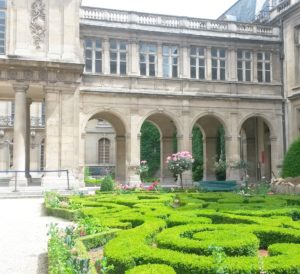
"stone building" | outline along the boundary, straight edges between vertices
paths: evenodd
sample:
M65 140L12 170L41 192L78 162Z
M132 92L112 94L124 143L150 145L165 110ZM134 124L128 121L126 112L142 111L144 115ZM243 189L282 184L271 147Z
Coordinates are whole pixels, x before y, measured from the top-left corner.
M299 135L300 121L299 63L300 3L293 0L274 2L274 7L268 8L265 17L255 18L250 22L226 21L239 18L233 14L221 16L223 20L212 20L85 7L81 6L80 0L59 1L37 0L0 0L0 157L0 166L3 171L11 170L26 171L18 174L18 185L28 185L31 177L40 177L42 185L47 188L65 187L66 175L62 170L68 170L73 188L82 185L85 166L113 167L117 180L133 184L139 182L136 169L140 162L140 132L143 122L150 121L158 128L161 135L161 167L160 176L163 183L173 183L165 163L165 158L173 152L172 141L175 132L177 137L178 150L192 150L192 128L197 125L202 131L204 147L204 178L213 178L216 147L216 135L219 127L223 126L226 138L226 160L232 164L242 159L251 164L250 176L252 180L260 180L263 176L270 178L278 173L286 147ZM241 179L238 170L228 167L227 179ZM191 175L187 173L184 181L191 184ZM13 174L3 172L3 176L12 179Z

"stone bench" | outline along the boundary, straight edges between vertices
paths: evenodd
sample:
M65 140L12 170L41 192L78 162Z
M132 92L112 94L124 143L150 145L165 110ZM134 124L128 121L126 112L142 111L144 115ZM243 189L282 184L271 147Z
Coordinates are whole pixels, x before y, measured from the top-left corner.
M234 191L239 189L239 187L236 181L201 181L197 183L199 184L198 185L201 191Z

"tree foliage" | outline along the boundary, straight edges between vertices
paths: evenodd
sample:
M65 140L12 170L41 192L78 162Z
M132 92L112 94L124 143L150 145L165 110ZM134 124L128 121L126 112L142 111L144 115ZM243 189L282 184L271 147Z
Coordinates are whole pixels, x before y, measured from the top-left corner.
M141 160L146 160L148 164L149 167L148 176L153 177L154 177L157 171L159 170L160 166L160 134L158 130L155 125L154 126L151 122L145 121L142 126L141 131Z
M292 144L288 150L284 158L282 170L282 177L286 178L287 177L295 177L300 176L300 138L293 143Z
M194 161L192 169L193 173L193 181L197 181L202 180L203 176L203 138L201 130L200 131L199 127L194 127L192 133L192 154L194 158Z

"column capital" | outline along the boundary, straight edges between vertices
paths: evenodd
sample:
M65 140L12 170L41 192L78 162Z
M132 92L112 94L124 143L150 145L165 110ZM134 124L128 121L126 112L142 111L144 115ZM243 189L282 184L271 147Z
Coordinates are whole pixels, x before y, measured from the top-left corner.
M26 93L29 87L30 86L26 83L22 83L16 82L17 83L13 83L12 86L15 92L22 92Z

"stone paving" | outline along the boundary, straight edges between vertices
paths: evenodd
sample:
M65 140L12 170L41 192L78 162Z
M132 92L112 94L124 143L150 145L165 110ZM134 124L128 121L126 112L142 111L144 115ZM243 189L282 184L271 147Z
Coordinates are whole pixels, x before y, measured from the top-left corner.
M47 224L53 223L57 223L61 226L65 226L71 223L64 220L52 217L46 216L43 210L43 198L24 198L22 199L0 199L0 274L47 274Z

